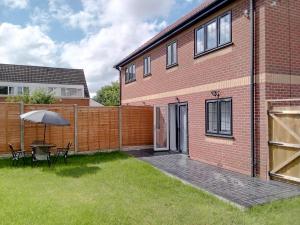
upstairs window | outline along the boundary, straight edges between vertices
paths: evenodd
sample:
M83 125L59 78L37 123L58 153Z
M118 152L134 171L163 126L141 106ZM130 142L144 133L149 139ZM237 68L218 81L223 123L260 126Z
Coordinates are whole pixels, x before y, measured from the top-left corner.
M175 41L167 45L167 68L177 65L177 42Z
M208 134L225 135L231 136L232 134L232 99L230 98L226 98L228 99L224 99L208 100L206 102L206 133Z
M133 64L129 66L128 66L125 71L125 83L129 83L135 81L136 79L136 74L135 65Z
M227 12L227 13L213 20L206 24L202 25L202 26L195 30L195 56L201 55L201 54L211 50L216 49L231 42L232 37L231 36L232 23L231 20L231 12Z
M144 77L149 76L151 73L151 60L150 56L146 57L144 59Z

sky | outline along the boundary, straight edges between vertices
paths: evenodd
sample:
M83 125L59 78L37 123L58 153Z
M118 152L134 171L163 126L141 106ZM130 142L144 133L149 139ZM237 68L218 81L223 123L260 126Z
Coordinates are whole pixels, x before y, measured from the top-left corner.
M72 68L84 69L89 89L92 95L103 86L118 79L118 71L112 68L119 61L164 28L186 14L204 0L0 0L0 63Z

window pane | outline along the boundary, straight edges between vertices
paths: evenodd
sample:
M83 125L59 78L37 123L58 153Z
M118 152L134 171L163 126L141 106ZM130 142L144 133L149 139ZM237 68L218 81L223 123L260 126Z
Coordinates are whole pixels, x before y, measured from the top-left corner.
M18 95L22 95L23 93L23 87L18 87L17 92Z
M131 81L133 76L133 69L132 64L129 68L129 81Z
M200 53L204 51L204 28L200 28L202 29L197 30L196 35L196 53Z
M210 23L212 24L207 25L207 49L211 49L216 47L217 45L217 23L216 21L214 22Z
M208 121L207 131L211 133L217 133L217 127L218 129L217 122L218 113L217 110L217 102L209 102L207 108L208 112L207 113L208 118L207 123Z
M14 95L14 87L9 87L9 95Z
M223 133L231 133L231 101L221 101L220 104L220 116L221 114L220 123L221 124L220 131Z
M66 96L66 90L67 89L63 88L61 90L61 96Z
M173 46L169 45L167 51L167 65L171 65L172 63L172 47Z
M81 89L77 89L77 96L79 97L83 97L83 90Z
M148 57L148 74L152 73L151 72L151 59L152 58Z
M129 78L129 72L128 68L126 68L125 73L125 82L128 82Z
M29 87L23 87L23 94L29 94Z
M148 67L147 69L148 65L147 60L148 62L147 58L144 58L144 75L147 75L148 73Z
M135 65L132 65L132 80L135 80L136 76L135 75Z
M175 41L172 45L172 64L178 63L177 62L177 44Z
M231 41L231 16L232 15L228 14L227 15L220 18L220 39L219 43L222 44L223 44L227 43Z
M6 86L0 86L0 94L3 95L7 95L8 93L8 87Z

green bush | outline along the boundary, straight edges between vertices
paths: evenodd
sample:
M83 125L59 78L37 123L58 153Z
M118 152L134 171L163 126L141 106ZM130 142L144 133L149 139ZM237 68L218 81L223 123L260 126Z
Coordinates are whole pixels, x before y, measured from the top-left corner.
M22 102L26 104L52 104L56 102L56 99L52 93L46 92L46 91L42 89L38 89L33 92L31 96L29 93L25 93L22 95L14 96L10 96L6 98L6 102Z

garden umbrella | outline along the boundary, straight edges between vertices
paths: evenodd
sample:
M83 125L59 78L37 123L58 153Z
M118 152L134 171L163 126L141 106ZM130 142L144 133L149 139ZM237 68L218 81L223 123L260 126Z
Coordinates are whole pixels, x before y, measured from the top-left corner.
M44 124L44 142L45 144L45 140L46 126L49 125L64 126L68 126L70 125L69 121L60 116L58 113L50 111L44 110L34 110L36 111L31 111L20 115L20 117L22 120L31 121L29 122Z

